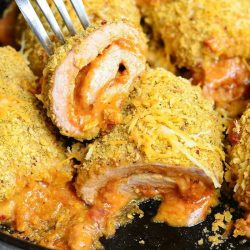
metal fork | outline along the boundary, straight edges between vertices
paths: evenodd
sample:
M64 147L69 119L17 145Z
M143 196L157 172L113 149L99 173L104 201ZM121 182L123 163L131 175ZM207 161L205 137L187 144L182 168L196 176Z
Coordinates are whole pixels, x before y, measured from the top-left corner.
M38 39L48 55L53 55L53 45L44 27L29 0L15 0L17 5L24 17L30 27ZM43 13L51 28L54 33L62 45L65 43L65 39L57 22L46 0L36 0L36 2ZM76 34L74 26L63 1L64 0L53 0L54 3L63 19L65 24L69 31L72 36ZM84 7L82 0L70 0L71 3L80 21L84 28L87 28L90 24L90 22Z

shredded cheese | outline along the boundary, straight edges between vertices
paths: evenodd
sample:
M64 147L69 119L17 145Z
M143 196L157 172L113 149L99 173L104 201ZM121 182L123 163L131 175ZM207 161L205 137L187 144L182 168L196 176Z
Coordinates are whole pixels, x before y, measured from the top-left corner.
M200 162L188 152L178 140L171 132L169 135L169 131L165 128L167 127L162 127L162 132L166 134L168 139L172 145L176 147L182 153L196 166L197 166L205 172L207 176L211 177L213 180L215 187L218 188L221 186L217 179L215 177L214 173L210 171L207 167Z

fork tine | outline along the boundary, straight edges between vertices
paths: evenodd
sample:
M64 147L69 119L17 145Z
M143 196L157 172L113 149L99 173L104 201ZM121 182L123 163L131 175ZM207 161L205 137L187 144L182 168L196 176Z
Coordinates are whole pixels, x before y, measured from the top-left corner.
M17 5L19 8L28 24L31 28L40 42L43 47L48 55L52 55L53 53L53 46L51 40L50 40L48 35L42 24L33 8L29 1L30 0L15 0Z
M36 0L36 1L40 8L47 20L50 25L51 29L52 29L56 36L63 45L65 42L64 37L56 20L46 0Z
M70 0L72 5L80 20L82 25L83 25L84 28L87 28L90 24L90 22L88 17L82 0Z
M73 25L70 17L63 1L64 0L53 0L57 8L65 23L69 31L72 36L76 34L76 33L75 29Z

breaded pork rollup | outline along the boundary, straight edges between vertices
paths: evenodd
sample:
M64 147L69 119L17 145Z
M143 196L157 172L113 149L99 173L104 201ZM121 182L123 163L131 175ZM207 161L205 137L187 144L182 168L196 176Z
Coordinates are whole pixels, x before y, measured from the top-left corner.
M35 77L20 54L10 47L0 48L0 149L0 224L2 219L6 220L10 212L5 210L11 209L15 206L11 200L13 196L21 190L29 183L33 181L42 181L49 182L53 181L54 174L62 176L63 181L68 182L71 178L71 165L67 159L66 149L61 141L57 139L53 131L53 126L46 121L46 115L43 111L37 99L31 92L34 87ZM10 206L7 206L7 201L11 201ZM1 201L6 201L5 206Z
M245 219L239 219L236 224L236 228L235 233L236 236L240 235L250 237L250 145L249 141L250 133L250 105L244 113L239 121L235 123L233 128L230 132L229 137L231 142L233 146L229 155L230 157L230 168L226 176L226 180L234 187L234 197L238 202L240 207L246 210Z
M124 112L125 119L123 123L117 126L108 134L96 140L89 145L83 165L78 169L78 174L75 186L78 194L90 207L83 224L76 226L71 230L69 244L72 248L76 248L80 244L85 245L87 250L97 236L104 235L109 237L122 222L116 219L124 213L124 208L129 204L151 198L160 198L162 203L155 218L157 222L165 222L173 226L192 226L202 221L217 202L217 189L221 184L223 175L222 158L221 126L217 114L213 109L212 103L203 97L199 87L191 86L188 81L174 76L163 69L148 70L136 88L131 94Z
M227 107L227 103L235 102L244 104L244 100L249 97L250 72L249 65L247 61L250 57L250 0L244 0L235 1L227 0L195 0L191 1L181 0L137 0L146 23L152 28L155 40L163 44L165 51L166 64L173 64L177 73L181 73L185 76L192 79L193 83L198 83L204 86L203 90L207 97L213 98L219 105ZM235 104L232 108L236 108Z
M54 123L60 130L62 134L81 140L94 138L101 131L105 131L111 126L120 122L121 117L120 108L124 100L128 95L132 84L141 75L145 68L145 48L141 34L138 30L129 24L122 22L116 23L109 23L93 28L88 29L85 33L69 39L66 45L58 48L50 59L43 73L42 95L42 99L50 117Z
M126 0L122 1L118 0L109 0L105 1L101 0L88 0L84 2L87 13L90 19L91 24L95 26L108 21L109 22L117 21L121 20L125 20L136 27L141 31L140 22L140 15L135 3L135 0ZM17 26L17 39L23 49L24 53L28 55L28 59L30 62L30 66L33 71L36 75L41 76L44 67L45 67L48 58L44 50L39 43L37 39L26 23L21 14ZM78 33L83 31L83 28L69 0L64 0L64 3L68 11L74 26L77 32ZM40 9L38 8L35 0L32 0L33 5L47 31L49 32L49 36L54 43L56 48L59 44L57 40L45 18ZM47 0L50 7L60 26L65 37L68 37L69 35L68 31L55 5L52 0ZM146 43L146 40L143 41Z

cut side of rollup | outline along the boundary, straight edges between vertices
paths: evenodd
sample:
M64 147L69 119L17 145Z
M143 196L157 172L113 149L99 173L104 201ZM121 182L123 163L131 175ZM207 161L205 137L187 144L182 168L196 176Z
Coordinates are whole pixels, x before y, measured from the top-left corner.
M79 0L83 2L91 24L96 25L107 22L115 22L125 20L136 27L142 34L142 30L140 26L140 14L135 2L135 0L110 0L106 1L100 0L89 0L87 1ZM45 51L40 44L38 40L20 13L15 29L16 29L15 36L18 43L22 48L23 53L25 54L30 63L30 67L35 74L41 78L43 70L47 63L48 57ZM49 36L55 47L61 46L55 35L52 31L50 26L38 5L37 6L36 0L30 0L31 3L39 17ZM65 37L69 37L71 36L53 0L46 0L57 21ZM84 29L70 1L64 1L65 6L71 18L73 25L77 33L82 32ZM146 38L143 43L146 44Z
M229 134L229 137L232 147L231 151L229 152L230 160L230 168L225 176L227 177L226 179L232 187L234 192L234 197L238 203L241 208L245 211L245 218L237 220L235 227L234 236L245 236L250 238L250 163L250 145L249 141L250 131L250 105L247 109L244 113L239 121L235 121L234 125Z
M88 29L86 33L72 38L68 40L67 44L57 49L55 53L50 59L44 71L42 91L42 99L50 117L64 135L81 140L94 138L101 131L105 131L111 126L120 122L121 118L120 111L121 105L128 95L132 85L145 70L145 53L146 49L143 42L143 38L138 30L132 26L123 22L105 24L99 27Z
M199 87L191 86L189 82L177 77L162 69L148 70L130 95L123 110L124 120L122 124L118 125L108 134L89 144L84 163L78 170L78 174L75 186L78 194L90 208L87 214L86 223L72 230L72 244L80 244L80 239L88 239L86 244L92 244L101 235L110 236L114 233L116 228L123 223L118 219L128 211L127 206L150 198L163 200L154 221L164 222L177 227L195 225L205 219L211 208L217 204L218 190L221 184L223 174L222 161L223 157L221 138L221 125L217 114L213 109L212 103L204 98Z

